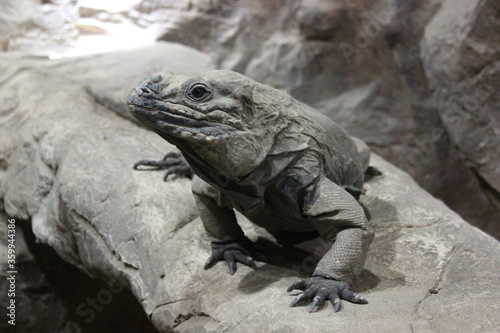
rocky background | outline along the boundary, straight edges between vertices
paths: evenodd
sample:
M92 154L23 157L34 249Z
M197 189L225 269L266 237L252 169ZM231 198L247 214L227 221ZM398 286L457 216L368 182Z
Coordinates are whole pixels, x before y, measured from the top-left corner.
M414 183L410 177L376 155L373 162L384 171L384 178L367 185L369 192L363 202L370 211L377 234L357 288L369 299L371 305L362 307L345 304L342 313L334 315L328 307L313 315L287 309L286 286L297 276L307 276L311 265L327 244L305 242L293 256L279 252L273 263L254 273L242 267L235 277L228 276L222 264L205 273L201 268L209 248L196 217L187 179L162 184L160 174L135 172L129 167L140 158L157 158L174 148L135 124L123 103L128 92L146 73L169 70L192 75L213 68L231 69L289 92L342 124L350 133L365 140L376 153L408 173L424 188L467 220L498 239L500 235L500 94L500 5L494 1L431 0L415 1L278 1L112 1L56 1L15 0L0 2L0 40L3 52L0 58L0 193L3 222L14 216L18 225L18 263L22 278L18 279L18 331L33 332L161 332L240 331L321 331L333 326L346 331L385 331L388 327L417 332L461 330L484 332L500 330L497 313L500 281L500 243L464 222L461 218ZM144 48L79 58L56 58L139 46ZM270 240L269 235L247 225L246 230L253 239ZM0 289L3 303L7 285L2 277ZM0 329L13 329L1 321Z

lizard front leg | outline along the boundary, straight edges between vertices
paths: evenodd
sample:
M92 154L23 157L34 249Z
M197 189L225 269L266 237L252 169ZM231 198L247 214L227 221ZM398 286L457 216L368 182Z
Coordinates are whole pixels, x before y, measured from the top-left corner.
M335 313L339 308L341 299L357 303L368 303L364 298L356 294L350 289L353 280L362 270L368 249L374 234L365 216L362 208L354 198L338 185L325 178L321 180L315 189L308 197L304 204L304 212L308 217L309 221L315 226L320 235L327 240L336 240L331 248L318 263L312 278L305 280L300 280L293 283L287 290L299 289L305 291L289 305L293 306L312 300L313 302L309 309L310 313L314 308L327 300L331 300Z
M229 268L229 272L232 276L237 270L236 262L239 262L255 269L258 269L253 259L261 260L265 258L255 251L253 242L246 237L237 222L235 214L227 199L221 195L219 191L199 178L195 176L192 183L192 189L198 210L205 229L212 242L211 246L212 250L212 254L205 264L204 269L208 269L212 267L219 261L225 261Z

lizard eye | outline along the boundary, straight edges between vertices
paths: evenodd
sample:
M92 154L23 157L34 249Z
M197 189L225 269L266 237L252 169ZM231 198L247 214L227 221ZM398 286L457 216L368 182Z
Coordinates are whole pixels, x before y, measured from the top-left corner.
M206 99L210 96L211 96L211 92L208 87L202 84L195 84L190 88L188 92L188 96L192 99L196 101L202 101Z

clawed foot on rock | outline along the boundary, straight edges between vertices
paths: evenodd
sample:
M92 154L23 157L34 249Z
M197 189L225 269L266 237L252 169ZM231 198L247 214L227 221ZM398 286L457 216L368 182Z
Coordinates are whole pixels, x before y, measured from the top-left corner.
M354 303L367 304L367 300L351 291L349 284L346 282L329 279L322 277L313 277L308 279L295 281L288 287L287 292L297 289L304 291L289 305L292 307L310 302L312 299L312 303L307 312L312 312L316 306L319 306L328 300L332 303L334 312L338 311L340 307L340 298Z
M163 179L165 182L170 175L181 176L192 178L193 174L191 169L180 153L176 152L168 152L162 160L157 161L147 160L141 160L134 164L133 169L138 170L162 170L166 169L167 171ZM148 168L138 168L142 166Z
M244 236L243 238L229 242L221 243L212 242L212 254L205 264L204 269L206 270L214 266L218 262L224 260L227 264L229 268L229 272L232 276L236 272L237 268L236 262L239 262L252 268L257 269L254 259L260 261L266 261L266 257L255 250L255 244Z

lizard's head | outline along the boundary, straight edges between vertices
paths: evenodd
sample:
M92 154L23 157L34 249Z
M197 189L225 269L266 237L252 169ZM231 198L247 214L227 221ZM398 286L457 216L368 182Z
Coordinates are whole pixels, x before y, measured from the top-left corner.
M136 118L159 134L168 141L176 145L188 157L192 157L191 161L200 160L219 172L233 179L245 176L263 161L273 144L275 135L287 125L288 118L283 116L293 99L283 92L258 83L240 74L230 71L216 70L191 78L184 76L167 73L146 77L130 94L128 101L129 108Z

